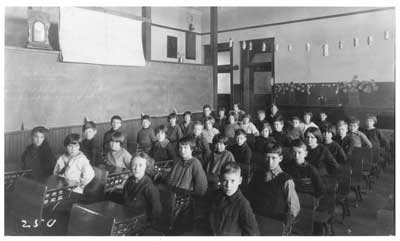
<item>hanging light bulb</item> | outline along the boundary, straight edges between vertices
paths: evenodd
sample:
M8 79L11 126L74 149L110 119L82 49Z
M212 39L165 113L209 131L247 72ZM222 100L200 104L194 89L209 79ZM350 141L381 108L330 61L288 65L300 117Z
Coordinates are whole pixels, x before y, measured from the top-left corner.
M249 47L250 52L252 49L252 42L250 40Z
M262 47L262 52L265 52L266 50L266 44L263 40Z
M229 40L229 47L232 48L233 46L233 41L231 37Z
M242 44L242 49L245 50L246 48L246 41L243 41Z

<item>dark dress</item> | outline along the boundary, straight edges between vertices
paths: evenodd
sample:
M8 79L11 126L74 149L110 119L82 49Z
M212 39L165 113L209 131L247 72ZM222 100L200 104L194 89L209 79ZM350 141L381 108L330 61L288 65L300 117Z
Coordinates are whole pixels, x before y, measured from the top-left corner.
M103 161L102 159L101 148L99 142L95 139L97 138L94 138L90 140L84 139L80 144L80 149L82 153L86 156L92 166L95 166L99 164Z
M55 164L56 158L53 153L49 145L45 139L42 144L38 147L33 144L29 145L23 153L22 158L22 169L24 170L28 169L32 169L32 173L33 177L45 177L51 175L53 171Z

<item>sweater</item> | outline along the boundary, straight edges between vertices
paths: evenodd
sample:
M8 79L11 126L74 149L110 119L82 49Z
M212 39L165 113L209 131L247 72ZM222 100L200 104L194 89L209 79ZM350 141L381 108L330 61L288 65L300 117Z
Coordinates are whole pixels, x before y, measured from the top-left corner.
M203 128L202 134L205 138L207 142L207 143L212 144L214 136L220 133L218 129L214 128L210 130L204 129Z
M205 137L201 134L202 135L195 137L194 135L193 137L195 141L195 146L193 149L192 153L193 157L196 157L201 163L204 168L206 167L208 163L211 159L211 152L210 147Z
M32 173L33 177L45 177L51 175L53 171L55 164L56 159L49 145L45 139L39 147L35 146L37 145L32 144L26 147L25 151L24 151L21 159L22 163L22 170L32 169Z
M212 160L208 163L207 168L207 173L212 174L218 176L220 175L221 168L225 163L230 162L235 162L235 159L233 155L230 151L226 150L220 153L214 152L213 151Z
M251 134L257 136L259 135L259 132L255 125L253 123L249 122L248 124L243 124L243 122L240 126L240 128L246 132L246 134Z
M313 166L306 162L300 165L299 165L294 161L296 160L292 160L292 164L287 166L286 172L292 177L295 183L296 192L299 193L307 193L311 194L316 197L320 197L325 191L325 187L321 178L317 170ZM307 186L304 189L302 184L301 186L301 179L310 179L311 181L312 190L308 190ZM308 192L311 191L311 193Z
M180 123L179 126L182 132L183 137L193 136L191 135L193 135L193 131L194 127L193 122L190 122L186 127L184 123Z
M369 140L367 136L363 133L361 131L357 130L356 132L350 132L348 133L349 137L353 140L353 144L355 148L356 147L360 148L364 146L367 146L368 148L372 148L372 144Z
M370 141L374 149L375 148L382 148L384 149L388 147L388 142L386 137L385 136L379 129L374 128L372 129L368 129L370 130L364 129L363 131Z
M139 146L140 149L147 153L149 152L151 148L153 143L156 141L156 137L154 131L151 127L147 128L143 128L138 132L137 137L137 142Z
M106 161L106 165L122 168L130 169L131 162L131 158L132 158L131 154L125 149L121 147L120 150L116 151L109 151L111 152L107 153L105 163Z
M124 136L125 141L122 144L121 142L121 147L127 148L127 136L123 133L122 132L121 128L116 131L111 128L111 129L106 132L105 133L103 137L103 152L104 154L108 153L111 149L110 150L109 142L111 141L111 137L113 133L118 131L122 133Z
M193 191L195 195L199 196L203 196L206 192L207 188L207 179L204 171L199 160L194 157L187 160L179 159L175 163L168 180L168 185L191 191Z
M150 155L155 161L156 162L171 160L176 160L177 158L177 154L173 144L172 145L168 139L166 139L162 142L158 142L160 141L155 142L150 151Z
M167 131L166 135L167 137L170 141L171 142L175 144L179 142L179 141L183 136L182 132L179 126L177 125L173 126L169 125Z
M333 156L326 147L320 144L318 144L318 145L315 149L308 148L308 154L306 158L306 161L315 167L318 171L321 177L328 176L335 176L336 174L336 170L339 166Z
M72 191L82 194L85 186L90 183L90 181L94 178L95 174L93 169L85 155L81 151L77 155L71 158L65 154L59 157L54 168L53 174L75 181L79 182L79 185Z
M237 163L250 165L251 164L252 152L250 148L247 144L248 143L244 143L242 146L240 146L236 144L228 148L228 149L233 155Z
M337 142L333 141L330 143L325 145L336 160L338 164L342 165L346 165L347 163L347 157L343 149Z
M80 144L80 149L82 152L87 158L92 166L95 166L102 162L102 157L101 148L99 142L94 138L90 140L84 139Z

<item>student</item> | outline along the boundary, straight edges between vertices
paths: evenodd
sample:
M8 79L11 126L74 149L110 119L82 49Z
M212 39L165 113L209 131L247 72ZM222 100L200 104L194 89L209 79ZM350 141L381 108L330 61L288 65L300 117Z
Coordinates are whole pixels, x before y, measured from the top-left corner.
M294 160L291 163L291 165L288 165L286 169L284 169L294 180L295 184L301 179L305 178L309 178L311 181L312 190L303 189L302 185L296 185L296 189L297 193L307 193L312 195L316 197L320 197L324 192L325 187L319 174L315 167L309 164L306 160L307 154L307 147L303 141L299 140L295 140L292 144L292 148Z
M212 141L215 135L219 134L219 130L213 127L214 119L213 117L208 117L205 122L205 127L202 131L202 133L205 138L210 145L212 144Z
M251 122L250 123L251 117L251 115L249 114L244 114L243 117L241 125L240 123L240 128L245 131L246 134L250 134L255 136L259 136L259 132L255 125Z
M185 111L183 115L183 122L179 124L179 126L182 132L182 137L186 137L194 135L193 134L193 130L192 113L189 111Z
M287 137L290 143L294 141L295 140L299 140L297 139L303 140L303 134L301 129L301 125L300 118L296 116L292 116L290 119L290 126L287 130Z
M106 132L105 133L103 137L103 154L106 155L110 150L110 148L109 143L111 139L111 136L114 132L118 132L117 131L122 133L121 126L122 128L122 119L120 116L116 115L113 115L111 119L111 129ZM121 144L123 145L121 146L126 147L126 144L124 143Z
M221 168L221 178L222 188L218 190L212 198L211 208L209 220L210 222L210 227L213 235L222 236L232 236L230 235L238 236L259 235L258 225L251 207L247 199L244 197L239 188L242 181L240 166L233 162L228 162Z
M150 177L145 174L148 167L150 163L150 157L144 152L138 152L133 156L130 169L132 174L127 180L124 185L123 189L124 205L132 209L133 210L146 213L147 220L148 226L157 223L161 215L161 204L159 192L158 188L154 185Z
M122 143L124 142L124 137L122 133L120 132L115 132L111 135L111 139L109 143L111 151L108 152L106 156L105 163L107 166L111 166L120 168L129 169L132 156L131 155L126 149L122 147Z
M153 128L151 128L151 123L150 116L148 115L142 115L141 120L142 129L138 132L137 137L137 142L139 146L139 149L147 153L151 150L152 146L152 145L156 140L155 134Z
M204 169L206 167L208 163L211 159L211 153L210 146L206 139L203 135L203 124L199 121L195 121L194 124L193 138L195 143L195 145L192 151L193 156L197 158L201 163Z
M332 155L326 147L320 144L322 141L322 135L319 129L315 127L309 127L305 133L305 138L308 149L308 154L306 158L307 162L314 166L318 171L326 188L326 191L320 199L319 204L317 211L326 212L330 215L328 222L329 227L332 227L332 224L336 201L336 190L337 182L336 180L337 170L339 166L336 161ZM314 226L314 232L319 235L322 234L323 227L322 223L316 223Z
M373 151L373 157L375 162L377 162L382 165L384 163L382 155L384 151L388 148L389 145L387 139L379 129L375 128L375 126L377 122L377 117L374 115L367 115L365 122L366 127L363 131L370 141L372 145Z
M327 120L328 116L326 112L324 111L320 111L319 116L319 120L318 125L320 129L329 125L331 125L331 123Z
M80 146L79 143L80 135L74 133L67 136L64 141L64 145L66 149L65 153L59 157L54 168L53 174L63 177L70 180L76 181L80 184L72 190L75 195L78 199L83 192L86 185L93 179L95 175L94 171L85 155L79 150Z
M247 136L245 132L241 129L240 129L235 132L235 136L236 144L230 147L229 148L234 157L236 162L240 164L244 164L249 165L251 164L252 152L250 148L247 144L246 142L247 140Z
M312 123L312 119L313 115L312 112L305 112L303 116L304 123L301 125L301 129L303 134L304 136L304 134L309 127L312 127L319 128L313 121Z
M96 125L95 123L91 121L87 121L82 127L83 137L83 139L80 144L80 149L82 152L87 158L92 166L96 166L102 162L102 159L101 148L96 138L95 137L97 133Z
M283 128L284 128L284 120L280 117L279 117L273 121L273 124L274 130L272 134L272 135L279 145L283 147L287 147L290 146L290 142L286 132Z
M221 169L224 164L228 162L235 162L234 156L233 155L230 151L226 150L228 140L229 139L221 134L217 134L213 139L213 144L214 150L212 154L212 158L210 162L208 164L206 169L209 188L214 189L217 187L220 175Z
M268 122L266 118L266 114L264 110L258 110L257 113L257 118L254 122L254 124L258 130L260 133L264 127L264 124Z
M22 160L22 170L32 169L32 176L36 178L45 177L51 175L53 171L55 163L56 158L53 153L47 141L45 136L48 131L45 127L39 126L32 129L31 136L32 144L28 145L22 155L21 162Z
M210 105L207 104L203 106L203 108L202 123L204 124L208 117L214 117L214 112L212 110Z
M167 137L172 144L176 147L179 141L183 136L182 132L180 128L177 124L177 116L175 112L169 114L168 119L169 123L167 133Z
M235 103L233 106L233 112L235 115L235 120L239 122L241 122L245 113L244 111L240 109L239 104L240 103Z
M199 160L191 155L195 146L195 142L193 138L188 137L180 139L179 146L180 158L175 162L168 180L168 185L191 191L197 196L203 196L207 189L207 179L205 173Z
M280 166L280 163L283 159L281 146L276 145L265 151L265 162L263 168L256 171L249 185L248 197L255 214L274 219L280 223L285 222L285 233L287 233L295 217L298 215L300 208L299 200L295 189L295 185L292 178L287 173L283 172Z
M342 148L345 152L347 157L350 157L352 154L354 146L353 140L348 133L348 125L345 121L341 120L339 121L338 121L336 126L337 130L337 135L333 137L333 140L337 142Z
M177 158L177 154L174 146L166 137L167 127L163 125L158 126L155 131L156 138L156 142L154 143L150 152L150 156L157 162L171 160L176 160Z
M339 165L343 166L347 164L347 158L346 154L343 149L337 142L333 140L333 137L335 132L335 128L328 124L322 128L322 132L324 144L333 156Z
M261 131L261 135L257 137L256 136L255 148L255 152L260 153L264 153L265 150L271 147L276 144L276 142L275 138L271 136L272 132L271 126L270 126L268 122L266 122L263 127Z
M360 148L364 146L369 147L367 148L372 148L372 144L369 140L367 136L359 130L358 131L360 122L357 118L353 117L351 119L350 117L349 128L349 135L351 139L352 137L354 147L356 148Z
M228 122L225 126L224 134L228 139L228 145L233 145L235 142L235 134L236 130L240 129L240 126L237 124L235 116L235 113L231 112L230 112L228 116Z
M278 108L276 104L274 103L272 103L268 109L269 111L269 113L267 117L267 121L269 122L272 127L273 125L273 123L275 119L279 118L283 119L283 117Z
M225 109L224 107L220 107L218 110L218 115L215 119L214 127L218 129L221 132L219 133L223 133L225 129L226 121L227 123L227 118L225 114Z

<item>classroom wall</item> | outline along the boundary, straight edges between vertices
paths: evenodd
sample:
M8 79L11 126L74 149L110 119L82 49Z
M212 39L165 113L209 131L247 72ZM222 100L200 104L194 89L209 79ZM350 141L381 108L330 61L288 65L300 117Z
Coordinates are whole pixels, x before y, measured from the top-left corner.
M176 107L179 113L187 110L196 111L201 110L203 104L207 103L212 105L212 66L153 62L147 62L145 67L134 67L112 66L59 62L59 52L53 51L43 51L5 47L5 131L20 130L22 123L27 130L38 125L44 125L48 127L56 127L80 124L85 116L96 122L108 122L111 115L120 114L125 120L137 117L143 112L152 115L164 115L169 113Z
M275 54L275 81L279 83L292 81L297 82L312 82L316 83L327 82L337 82L351 80L354 75L358 76L360 80L373 79L378 82L394 82L395 14L393 8L388 10L381 11L301 22L235 31L218 33L218 42L227 42L231 37L234 41L234 65L240 65L240 50L239 41L244 40L274 37L279 49ZM235 17L219 19L219 26L226 28L236 26L237 21L232 19L242 19L247 25L258 25L270 22L259 22L260 14L249 14L245 12L241 15L230 15ZM329 44L329 57L322 56L322 44ZM240 71L234 71L234 84L240 83ZM203 44L209 44L209 35L203 35ZM384 33L387 29L390 33L389 40L384 40ZM354 36L358 38L359 45L354 48L353 43ZM372 36L373 40L371 45L367 44L367 36ZM338 48L339 39L343 41L344 45L343 49ZM310 43L311 51L306 51L306 43ZM288 44L292 44L292 51L288 51ZM310 17L317 17L316 13Z

